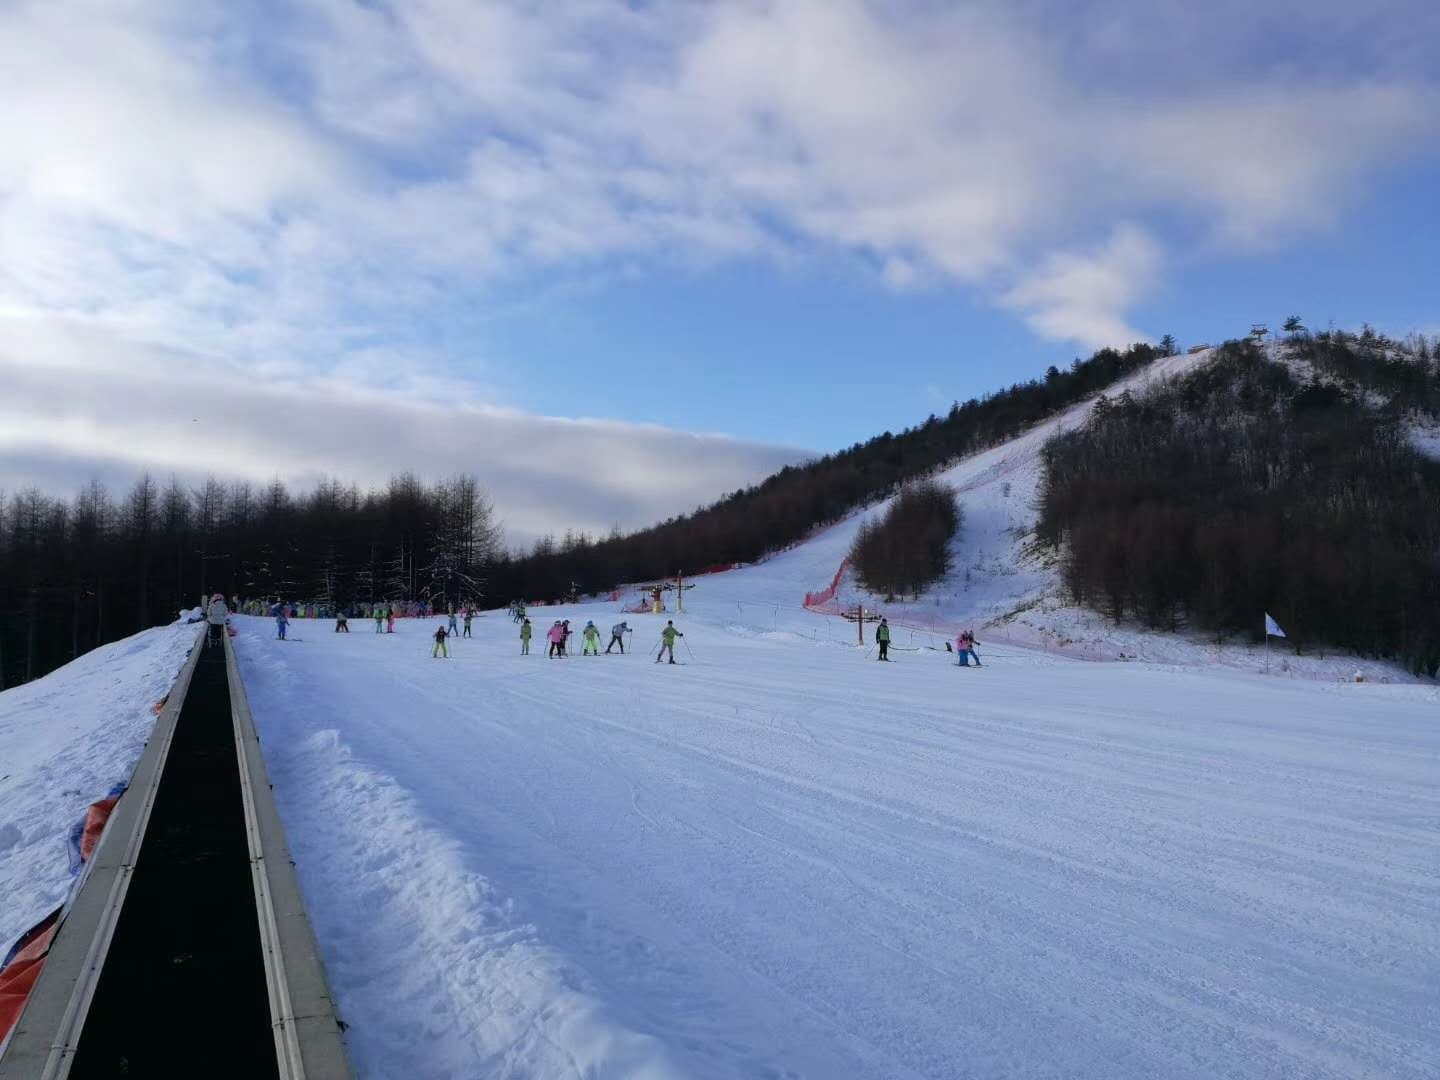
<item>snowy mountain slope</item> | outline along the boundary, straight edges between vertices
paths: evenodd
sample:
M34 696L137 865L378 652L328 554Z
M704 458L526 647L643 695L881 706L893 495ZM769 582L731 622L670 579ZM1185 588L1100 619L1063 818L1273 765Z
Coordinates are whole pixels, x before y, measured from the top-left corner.
M1219 646L1201 636L1159 633L1132 626L1116 626L1092 611L1073 604L1064 593L1053 557L1032 545L1042 474L1041 450L1050 437L1084 423L1095 401L1091 398L1010 441L958 461L936 475L957 490L966 520L954 548L954 572L916 600L888 601L861 591L850 572L842 575L836 599L809 612L801 609L804 595L827 587L846 557L861 523L886 511L888 499L864 509L797 546L752 566L701 578L685 603L696 612L731 606L738 624L839 640L854 639L855 627L834 616L859 604L884 613L900 633L901 646L938 647L964 627L975 629L981 641L1034 648L1059 655L1097 660L1135 660L1178 665L1219 665L1289 677L1409 682L1413 678L1392 663L1338 655L1300 657L1239 642ZM1111 398L1183 376L1213 359L1214 349L1165 358L1105 391Z
M1003 616L1041 593L1058 579L1051 569L1025 557L1023 538L1035 521L1034 505L1041 473L1040 450L1053 435L1083 423L1093 405L1094 398L1066 410L1010 441L965 458L938 473L937 478L958 490L967 516L956 552L957 572L952 581L916 605L889 605L904 622L943 630L969 622L978 625ZM884 512L890 500L883 500L816 534L804 543L753 566L700 579L706 589L727 600L748 605L798 607L805 593L826 586L848 553L861 523ZM1163 358L1107 390L1111 397L1183 375L1213 358L1213 349L1193 354ZM847 574L834 608L847 607L863 600L869 605L873 598L861 594Z
M296 621L284 645L264 620L242 619L236 642L277 798L361 1076L944 1078L999 1075L1128 1078L1431 1077L1440 1058L1440 1007L1430 983L1440 961L1436 693L1432 687L1331 684L1138 664L1089 664L1030 650L984 648L985 669L961 671L933 652L903 653L889 666L804 631L838 624L771 604L766 629L753 578L767 568L704 579L687 604L680 667L655 666L649 653L554 660L519 656L514 623L492 614L445 660L430 659L431 623L402 620L394 635L334 634L329 623ZM608 604L546 610L549 618L613 620ZM650 648L662 622L638 616L635 644Z
M90 803L103 798L113 785L128 781L155 721L150 706L168 692L199 629L193 625L176 624L143 632L95 650L36 681L0 693L0 958L16 938L65 899L72 879L65 837Z

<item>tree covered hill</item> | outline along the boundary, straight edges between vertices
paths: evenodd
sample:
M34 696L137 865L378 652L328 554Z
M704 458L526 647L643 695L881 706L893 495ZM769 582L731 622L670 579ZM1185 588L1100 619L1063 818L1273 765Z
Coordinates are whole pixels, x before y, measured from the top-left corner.
M1065 585L1074 601L1158 629L1200 628L1217 636L1258 636L1262 612L1272 613L1299 647L1342 647L1364 655L1398 659L1416 674L1440 672L1440 464L1419 453L1409 440L1406 417L1440 403L1440 370L1427 343L1403 347L1372 335L1296 335L1270 354L1251 341L1223 345L1214 361L1173 384L1097 403L1087 426L1057 436L1045 448L1038 539L1059 553Z

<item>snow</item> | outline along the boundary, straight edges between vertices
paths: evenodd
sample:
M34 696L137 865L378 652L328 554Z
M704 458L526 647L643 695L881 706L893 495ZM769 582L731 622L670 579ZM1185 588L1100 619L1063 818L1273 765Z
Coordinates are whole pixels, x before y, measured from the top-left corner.
M512 622L491 613L446 661L430 659L431 622L401 620L393 636L298 619L282 644L266 619L240 619L236 644L275 790L357 1068L363 1077L1155 1077L1431 1077L1440 1069L1440 799L1440 697L1433 685L1358 685L1161 664L1088 662L1007 645L981 647L986 668L966 671L924 648L883 666L842 640L854 627L766 600L824 584L836 563L802 547L754 568L697 579L676 668L650 661L661 621L631 615L640 654L548 660L538 639L554 617L615 622L614 604L536 610L536 655L521 658Z
M114 784L127 782L156 721L150 706L168 693L198 632L197 626L180 623L143 632L95 650L36 681L0 693L0 959L19 936L66 899L73 881L65 837L92 802L103 798Z

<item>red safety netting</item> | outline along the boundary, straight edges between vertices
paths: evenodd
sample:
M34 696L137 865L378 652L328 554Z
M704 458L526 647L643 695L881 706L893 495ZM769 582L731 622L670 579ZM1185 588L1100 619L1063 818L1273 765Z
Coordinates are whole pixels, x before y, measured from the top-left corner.
M840 583L850 564L848 555L841 563L828 587L817 592L806 592L804 600L804 607L813 609L824 605L834 600L838 592Z

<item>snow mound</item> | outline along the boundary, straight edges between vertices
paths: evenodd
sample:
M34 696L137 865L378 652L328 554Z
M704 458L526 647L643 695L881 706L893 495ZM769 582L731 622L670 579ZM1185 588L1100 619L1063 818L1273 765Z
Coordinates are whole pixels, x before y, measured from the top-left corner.
M128 781L155 721L151 706L169 691L195 639L196 629L177 622L101 647L35 681L0 693L0 880L0 957L24 931L66 899L72 876L66 849L66 834L88 807L116 784Z

